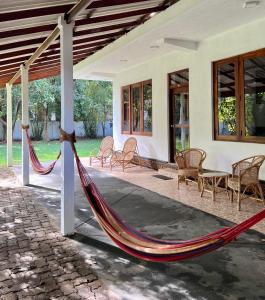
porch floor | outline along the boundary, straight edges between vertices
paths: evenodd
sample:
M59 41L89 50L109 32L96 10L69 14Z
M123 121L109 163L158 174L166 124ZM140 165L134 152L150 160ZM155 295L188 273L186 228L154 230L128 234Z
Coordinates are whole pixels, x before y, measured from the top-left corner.
M88 262L81 270L90 270L96 277L95 283L99 283L90 292L93 297L107 297L106 299L140 300L207 299L264 299L264 282L265 238L264 234L251 230L241 236L238 241L210 254L179 263L156 264L139 261L127 255L114 246L100 229L93 217L81 190L80 183L76 175L76 189L75 193L76 205L76 234L70 239L63 240L64 243L73 243L73 251L79 251L80 262L86 255ZM102 169L96 164L90 171L99 188L108 201L117 212L132 225L154 236L165 239L188 239L231 224L228 220L239 222L263 207L252 200L246 200L242 207L242 212L238 212L235 203L231 204L225 194L219 194L214 204L211 200L211 196L207 194L201 199L195 184L182 184L178 192L174 180L163 180L152 176L158 173L148 169L136 167L129 169L124 173L118 168L110 172L106 167ZM19 188L27 193L22 202L29 202L48 210L47 218L58 226L60 209L60 193L54 189L60 189L60 165L57 165L54 174L45 177L31 174L31 184L46 186L46 189L35 187ZM265 225L263 221L255 228L261 232L265 233ZM6 265L7 275L13 274L11 270ZM74 296L79 298L78 289L74 290ZM14 193L16 201L20 202L21 198ZM4 227L5 218L1 224L1 234ZM78 299L68 295L66 299ZM24 209L30 209L31 205L26 205ZM47 271L52 275L54 271L51 269ZM88 166L88 160L84 159L84 163ZM10 205L3 202L2 207ZM62 237L57 232L58 240ZM53 248L53 240L49 246ZM15 172L21 171L16 167Z

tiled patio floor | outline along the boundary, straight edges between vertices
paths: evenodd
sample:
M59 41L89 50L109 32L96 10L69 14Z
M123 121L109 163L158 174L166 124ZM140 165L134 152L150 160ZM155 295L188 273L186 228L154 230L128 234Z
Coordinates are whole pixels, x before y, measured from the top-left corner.
M76 172L75 181L75 230L76 234L72 238L81 253L88 255L88 261L96 262L90 267L96 271L103 285L96 293L96 298L104 292L107 299L118 300L203 300L264 299L264 235L251 230L241 235L238 240L217 251L207 255L185 261L165 264L157 264L140 261L126 254L113 245L101 230L93 217L87 202L81 189L79 179ZM210 195L206 195L201 200L195 184L191 184L187 187L183 184L178 192L174 180L165 181L154 177L157 173L151 170L137 167L129 169L124 173L116 167L111 173L107 167L103 169L95 165L95 169L87 168L106 200L128 223L142 231L158 238L167 239L181 240L199 236L226 226L232 226L231 222L215 216L220 213L217 208L223 206L233 211L230 216L238 215L243 219L263 207L253 201L245 202L240 213L237 213L236 205L231 205L226 197L218 197L215 203L212 203ZM46 189L35 187L30 188L30 196L24 199L31 199L48 209L49 217L53 217L57 224L60 219L60 192L52 189L60 189L61 176L60 162L50 176L40 176L30 172L30 184L44 186L51 189ZM75 299L77 290L72 296L67 295L65 299ZM20 176L21 170L19 166L13 169ZM202 212L212 208L213 214ZM89 164L84 160L86 167ZM191 207L197 205L198 209Z
M265 208L262 203L250 198L242 201L242 206L241 211L237 211L237 204L235 199L233 203L231 203L225 192L219 193L216 196L216 201L212 202L211 194L207 192L204 193L203 197L200 197L200 193L198 192L197 185L191 182L187 187L184 183L180 184L180 188L178 191L177 189L175 180L163 180L152 176L158 174L158 172L150 169L137 167L133 167L123 172L121 168L113 168L111 172L108 167L101 168L99 164L95 163L92 166L99 171L106 173L108 175L116 177L134 184L175 200L190 206L235 223L239 223L261 210ZM254 229L265 234L265 220L252 227ZM85 165L89 165L88 160L83 159Z
M28 188L23 188L19 187L13 174L7 169L1 169L0 176L1 185L0 188L0 300L26 299L103 299L103 296L101 283L97 275L93 270L95 266L95 261L88 256L80 255L77 249L72 241L61 236L56 227L47 214L45 208L41 206L34 200L35 196L33 191Z

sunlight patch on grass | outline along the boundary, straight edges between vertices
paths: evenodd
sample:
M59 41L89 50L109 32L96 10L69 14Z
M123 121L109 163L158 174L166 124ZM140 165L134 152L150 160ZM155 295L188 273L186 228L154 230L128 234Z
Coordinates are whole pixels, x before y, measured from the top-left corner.
M46 143L42 141L40 142L33 142L36 151L40 161L50 161L54 160L57 156L60 149L60 145L59 141L53 141ZM98 151L102 139L90 139L88 140L79 140L76 144L78 155L81 157L85 157L95 155ZM13 164L15 165L21 163L21 142L14 142L13 147ZM6 165L6 144L0 144L0 166Z

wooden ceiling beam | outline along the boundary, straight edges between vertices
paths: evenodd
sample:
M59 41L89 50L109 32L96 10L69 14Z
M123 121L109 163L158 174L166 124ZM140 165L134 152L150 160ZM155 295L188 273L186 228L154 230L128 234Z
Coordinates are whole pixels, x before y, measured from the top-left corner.
M143 15L149 14L153 12L158 12L164 9L162 8L164 7L153 7L153 8L134 10L126 12L107 15L103 16L95 17L90 17L88 18L75 21L75 26L80 26L87 25L109 21L113 21L115 20L122 19L134 16ZM0 38L4 38L11 37L19 35L24 35L36 33L41 32L48 32L54 30L56 26L56 24L49 24L45 25L32 27L29 27L21 29L11 30L10 31L0 32Z
M26 58L24 57L20 57L18 58L12 59L5 61L6 65L1 64L1 67L2 65L4 70L4 66L6 68L12 68L13 66L13 64L17 63L18 65L18 66L24 62ZM37 59L36 62L44 61L45 60L50 59L48 60L53 60L54 58L54 56L50 56L52 57L42 57ZM74 56L77 54L73 54ZM28 57L29 59L29 56Z
M19 29L17 29L0 32L0 39L5 38L17 36L22 36L37 33L41 33L53 31L56 27L58 25L52 24L48 24L46 25L31 27L30 27Z
M0 13L0 22L10 21L15 20L30 18L57 14L62 14L69 10L73 7L73 4L67 4L65 5L49 6L47 7L37 8L25 10L15 11L3 13Z
M2 60L7 58L19 56L23 56L27 54L32 54L35 52L36 48L28 48L30 49L25 49L17 51L0 54L0 61L2 58ZM82 45L76 45L72 48L75 50L81 49L84 48L99 46L99 45L106 44L106 41L101 41L99 42L89 43ZM56 50L60 49L60 44L58 43L56 44L52 44L52 45L48 47L49 48L42 53L48 53L53 52ZM59 52L58 50L57 52ZM3 62L4 64L4 61Z
M80 26L87 25L95 23L99 23L104 22L116 20L127 18L135 16L150 14L156 12L160 12L162 9L162 7L153 7L151 8L135 10L119 13L102 16L85 19L78 20L75 22L75 26Z
M37 38L35 39L25 40L17 42L14 42L6 44L0 45L0 51L18 48L36 44L40 44L46 39L44 38ZM121 33L119 32L115 33L114 31L114 33L104 34L91 37L84 38L80 38L73 40L73 43L74 45L88 42L91 42L103 39L111 38L115 38L121 35ZM59 44L59 41L56 43Z
M38 8L30 9L25 9L21 10L2 13L0 13L0 22L4 22L8 21L24 19L44 16L58 14L62 14L66 12L72 8L74 4L63 4L65 5L50 6ZM102 1L97 1L92 3L85 8L90 9L100 8L116 6L121 5L126 5L139 2L146 2L149 0L134 0L133 2L129 0L110 0L106 1L104 0L100 0Z
M106 31L112 31L114 30L134 27L140 24L139 23L138 21L133 21L131 22L124 23L118 24L105 26L94 28L81 30L79 31L74 31L74 37L91 34L100 33Z

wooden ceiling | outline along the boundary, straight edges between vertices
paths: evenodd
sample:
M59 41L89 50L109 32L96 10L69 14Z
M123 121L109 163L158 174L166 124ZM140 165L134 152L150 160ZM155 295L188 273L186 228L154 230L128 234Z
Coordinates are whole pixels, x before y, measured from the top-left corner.
M58 17L63 15L73 7L77 1L69 0L9 0L7 5L7 1L1 1L0 8L0 87L5 85L14 75L22 64L30 57L57 25ZM114 41L134 28L140 25L152 17L153 13L159 13L179 0L95 0L80 14L75 22L73 37L73 55L74 65ZM57 75L60 73L60 43L59 38L31 65L29 72L29 79L34 80ZM20 77L16 82L20 83Z

